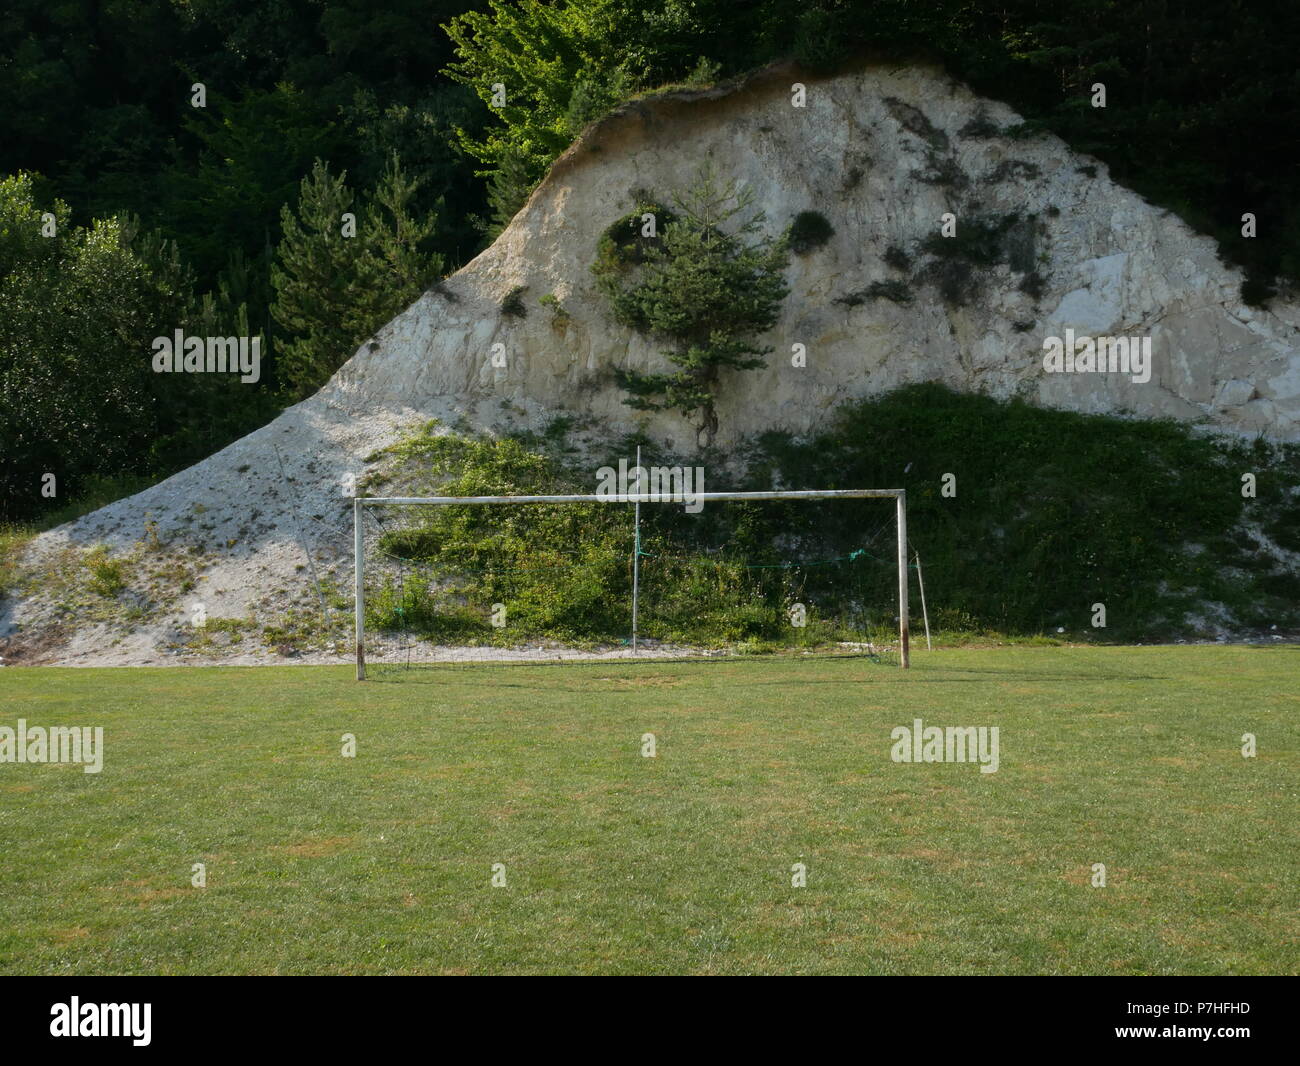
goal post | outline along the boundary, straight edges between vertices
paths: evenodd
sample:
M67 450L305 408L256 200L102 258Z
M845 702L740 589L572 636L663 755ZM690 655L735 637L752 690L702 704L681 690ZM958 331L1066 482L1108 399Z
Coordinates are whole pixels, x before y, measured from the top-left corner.
M682 500L672 498L667 494L643 493L609 493L605 494L398 497L353 497L354 541L354 599L356 680L366 679L366 642L364 562L365 537L363 521L365 509L395 506L469 506L559 504L680 504ZM741 502L858 499L894 499L896 504L897 570L899 661L900 668L909 669L908 547L906 517L906 492L902 489L834 489L830 490L794 490L698 492L693 498L703 502Z

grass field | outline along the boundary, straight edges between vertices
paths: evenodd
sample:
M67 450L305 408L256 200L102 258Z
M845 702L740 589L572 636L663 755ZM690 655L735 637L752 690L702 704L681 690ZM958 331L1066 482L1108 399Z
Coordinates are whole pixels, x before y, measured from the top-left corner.
M855 659L445 668L357 685L335 667L0 671L0 725L103 725L105 768L0 763L0 973L1293 973L1300 971L1300 647L1016 648L921 651L908 674ZM892 762L890 731L919 717L928 725L999 726L1001 768ZM207 888L191 887L192 864L206 863ZM1106 863L1107 887L1091 887L1092 863ZM1258 757L1242 757L1242 734L1258 736ZM340 756L343 733L356 734L356 758ZM791 887L794 863L807 864L807 887ZM641 756L642 734L655 734L657 757ZM506 887L491 886L493 863L505 864Z

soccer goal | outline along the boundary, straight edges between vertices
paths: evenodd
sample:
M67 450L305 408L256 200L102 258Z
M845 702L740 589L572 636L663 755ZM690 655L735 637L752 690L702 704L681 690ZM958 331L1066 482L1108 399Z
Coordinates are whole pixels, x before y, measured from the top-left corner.
M368 670L452 663L674 658L782 651L808 655L857 655L906 669L909 665L908 549L905 491L897 488L695 493L686 505L680 495L654 492L560 495L354 497L355 677L364 681ZM881 508L879 500L894 500L893 514Z

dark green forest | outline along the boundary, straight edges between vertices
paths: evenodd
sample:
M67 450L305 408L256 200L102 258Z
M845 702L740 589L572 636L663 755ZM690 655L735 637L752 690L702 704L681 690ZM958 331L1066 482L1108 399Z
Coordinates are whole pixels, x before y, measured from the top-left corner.
M316 389L372 331L488 244L582 127L632 96L669 84L707 85L787 57L823 74L868 57L939 62L978 91L1011 103L1034 129L1049 129L1110 165L1114 177L1219 239L1223 257L1246 268L1243 298L1260 305L1300 279L1299 7L1283 0L1190 4L1158 0L693 0L383 0L8 0L0 24L0 520L38 520L80 497L102 497L191 465ZM211 374L178 379L149 369L149 341L179 328L195 335L260 335L264 369L256 387ZM353 212L357 240L341 240L334 220ZM1089 107L1091 85L1107 85L1107 108ZM1244 211L1258 219L1258 237L1240 236ZM47 472L57 477L57 496L40 493ZM508 86L506 104L493 100L493 83Z

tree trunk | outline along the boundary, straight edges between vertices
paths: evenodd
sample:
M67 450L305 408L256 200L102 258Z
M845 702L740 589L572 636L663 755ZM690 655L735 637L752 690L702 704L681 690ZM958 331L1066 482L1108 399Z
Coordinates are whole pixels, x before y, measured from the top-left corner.
M697 446L712 447L719 426L719 422L714 405L711 401L702 410L701 422L697 427Z

